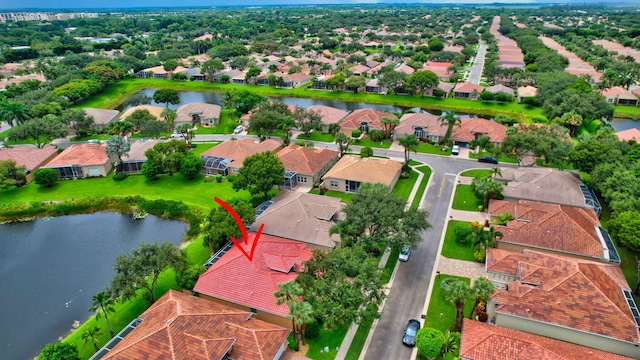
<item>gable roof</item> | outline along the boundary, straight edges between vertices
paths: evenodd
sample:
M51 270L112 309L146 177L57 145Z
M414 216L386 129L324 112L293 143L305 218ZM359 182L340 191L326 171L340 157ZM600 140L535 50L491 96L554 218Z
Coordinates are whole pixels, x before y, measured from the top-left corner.
M304 147L294 144L284 148L277 153L277 157L281 160L285 168L300 174L313 175L319 172L325 165L338 157L339 151L331 150L324 148L318 148Z
M485 90L495 94L500 93L504 93L510 95L514 95L514 91L513 89L502 84L499 84L485 88Z
M257 231L262 223L264 226L263 233L325 247L332 248L341 241L338 234L330 235L329 230L342 216L341 210L344 205L339 198L317 195L287 190L283 190L273 199L274 203L263 213L259 216L251 227L251 231Z
M120 112L116 110L103 109L95 108L85 108L81 110L83 110L86 116L90 116L94 119L94 124L99 125L106 125L113 121L118 116Z
M153 139L147 139L145 140L141 140L133 141L130 145L130 149L127 155L122 156L122 160L124 163L129 162L145 161L148 159L145 155L145 151L153 147L157 144L161 142L161 140Z
M423 113L406 113L400 119L400 124L394 128L394 134L413 134L417 127L423 128L423 129L428 135L443 136L446 134L447 126L442 123L435 115Z
M246 138L241 140L227 140L203 152L202 155L209 156L213 156L223 158L229 158L233 161L228 165L237 168L241 167L245 159L250 156L267 151L277 151L283 144L273 139L268 139L262 142L258 142L250 138Z
M148 105L139 105L134 107L133 107L124 112L120 117L121 120L124 120L134 112L137 110L146 110L157 119L159 119L163 116L160 115L165 108L164 107Z
M278 290L278 284L287 282L297 279L298 273L294 270L300 270L304 262L311 258L312 252L304 243L281 238L262 233L255 248L253 260L249 261L235 245L207 270L198 280L195 286L194 291L224 300L239 304L284 317L289 314L288 306L284 303L277 306L274 292ZM248 233L250 240L244 247L249 250L256 233Z
M323 105L313 105L309 107L308 106L307 110L315 111L321 116L321 120L324 125L328 125L338 123L347 116L350 112L336 108Z
M380 121L384 117L397 118L397 116L390 113L384 112L379 110L371 109L357 109L352 112L343 119L340 123L341 127L345 129L359 129L361 125L361 122L367 122L370 130L380 130L384 129Z
M67 148L53 159L53 160L46 164L46 167L56 167L74 165L84 166L95 165L103 165L109 162L110 160L106 152L106 144L73 144Z
M460 83L457 83L454 89L454 92L463 93L473 93L474 90L478 92L478 94L482 92L483 91L483 87L479 85L468 82L464 82Z
M199 102L194 102L182 105L177 109L176 114L177 115L175 120L178 122L191 122L193 119L192 115L197 114L203 119L220 118L221 107L218 105Z
M529 359L546 360L621 360L630 358L575 344L500 326L464 319L460 348L460 357L465 359L480 360L492 360L496 359L507 360Z
M548 168L501 168L502 175L497 174L496 179L506 183L503 189L503 195L507 198L521 199L539 201L564 205L580 207L586 207L584 196L580 188L581 181L579 177L571 172Z
M635 128L631 128L631 129L624 130L616 132L616 134L618 137L620 141L624 141L635 140L636 142L640 142L640 129Z
M355 74L360 74L365 72L369 70L371 68L367 66L362 64L358 64L354 66L349 69Z
M506 126L490 120L479 118L460 118L461 122L460 126L455 126L452 134L451 135L451 139L456 141L469 142L475 139L477 134L489 137L492 143L499 143L503 142L506 136Z
M173 290L169 290L138 318L144 320L101 359L133 359L220 360L228 351L231 358L241 360L274 359L291 330L252 318L251 313L233 308Z
M519 87L517 88L518 96L521 97L532 97L537 95L537 88L532 86L525 86Z
M48 145L41 148L19 147L0 149L0 161L13 159L18 167L23 166L30 171L42 165L46 161L56 154L58 149L53 146Z
M402 170L402 163L390 159L372 158L361 158L358 156L348 155L344 155L322 178L333 178L357 181L364 183L381 183L390 186L396 175Z
M640 343L640 332L622 290L630 290L619 266L612 264L595 262L534 251L526 249L521 254L492 248L488 248L487 253L486 268L488 272L504 273L518 278L510 284L508 290L498 289L492 298L496 305L496 312L564 327L634 343Z
M503 234L503 238L497 241L515 243L523 245L589 256L603 259L605 251L604 246L600 239L597 228L600 224L596 213L590 209L522 200L515 202L492 199L489 205L489 211L491 215L501 214L508 212L514 216L514 220L508 222L506 226L496 226L495 229Z
M629 91L619 86L614 86L608 89L604 89L600 90L600 92L604 97L609 98L616 98L629 99L634 100L632 99L637 99L637 97Z

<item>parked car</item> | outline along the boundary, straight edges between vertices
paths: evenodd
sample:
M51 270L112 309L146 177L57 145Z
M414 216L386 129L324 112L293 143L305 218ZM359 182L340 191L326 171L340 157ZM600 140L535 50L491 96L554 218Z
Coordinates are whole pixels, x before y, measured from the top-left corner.
M412 347L415 346L415 338L417 333L420 328L420 323L418 320L414 319L410 319L405 329L404 334L402 341L404 345Z
M171 134L171 138L182 138L185 136L182 133L178 132L174 132Z
M234 130L234 134L238 134L242 132L244 130L243 126L239 125L241 126L237 126Z
M498 159L494 157L490 156L481 156L479 157L478 158L478 162L490 163L494 164L498 164Z
M408 260L411 253L411 249L409 245L405 245L403 246L402 247L399 256L399 260L403 262L409 261Z
M458 155L459 153L459 146L457 145L453 145L451 154L454 155Z
M100 140L96 139L90 139L92 140L88 140L87 143L92 144L99 144L101 143Z

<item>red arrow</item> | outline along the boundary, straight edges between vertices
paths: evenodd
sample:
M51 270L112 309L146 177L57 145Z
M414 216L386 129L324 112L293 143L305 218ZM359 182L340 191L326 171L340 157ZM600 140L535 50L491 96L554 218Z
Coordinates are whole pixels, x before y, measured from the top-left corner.
M232 215L241 231L241 235L245 240L245 244L248 244L248 236L245 225L237 212L228 204L215 196L214 200L228 211ZM239 249L245 257L247 257L249 261L252 261L255 249L265 224L261 224L257 233L256 233L249 253L242 247L240 242L232 236L229 237L233 242Z

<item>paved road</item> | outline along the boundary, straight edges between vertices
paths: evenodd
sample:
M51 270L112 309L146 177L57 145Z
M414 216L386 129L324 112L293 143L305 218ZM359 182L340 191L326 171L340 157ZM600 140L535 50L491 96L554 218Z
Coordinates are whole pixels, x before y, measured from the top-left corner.
M475 84L479 84L483 69L486 54L487 46L486 42L481 40L479 44L479 49L475 58L475 61L471 68L469 77L468 82Z

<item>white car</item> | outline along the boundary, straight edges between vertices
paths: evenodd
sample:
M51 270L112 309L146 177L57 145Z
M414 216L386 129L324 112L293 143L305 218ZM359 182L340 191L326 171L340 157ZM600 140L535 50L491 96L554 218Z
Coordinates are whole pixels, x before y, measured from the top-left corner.
M399 256L399 260L403 262L409 261L408 260L411 253L411 249L409 245L404 245L401 250Z
M241 126L237 126L234 130L234 134L238 134L242 132L243 130L244 132L244 130L243 126L239 125Z
M177 132L173 132L171 135L171 138L182 138L185 136L181 133Z
M460 150L458 145L453 145L451 154L454 155L458 155Z

